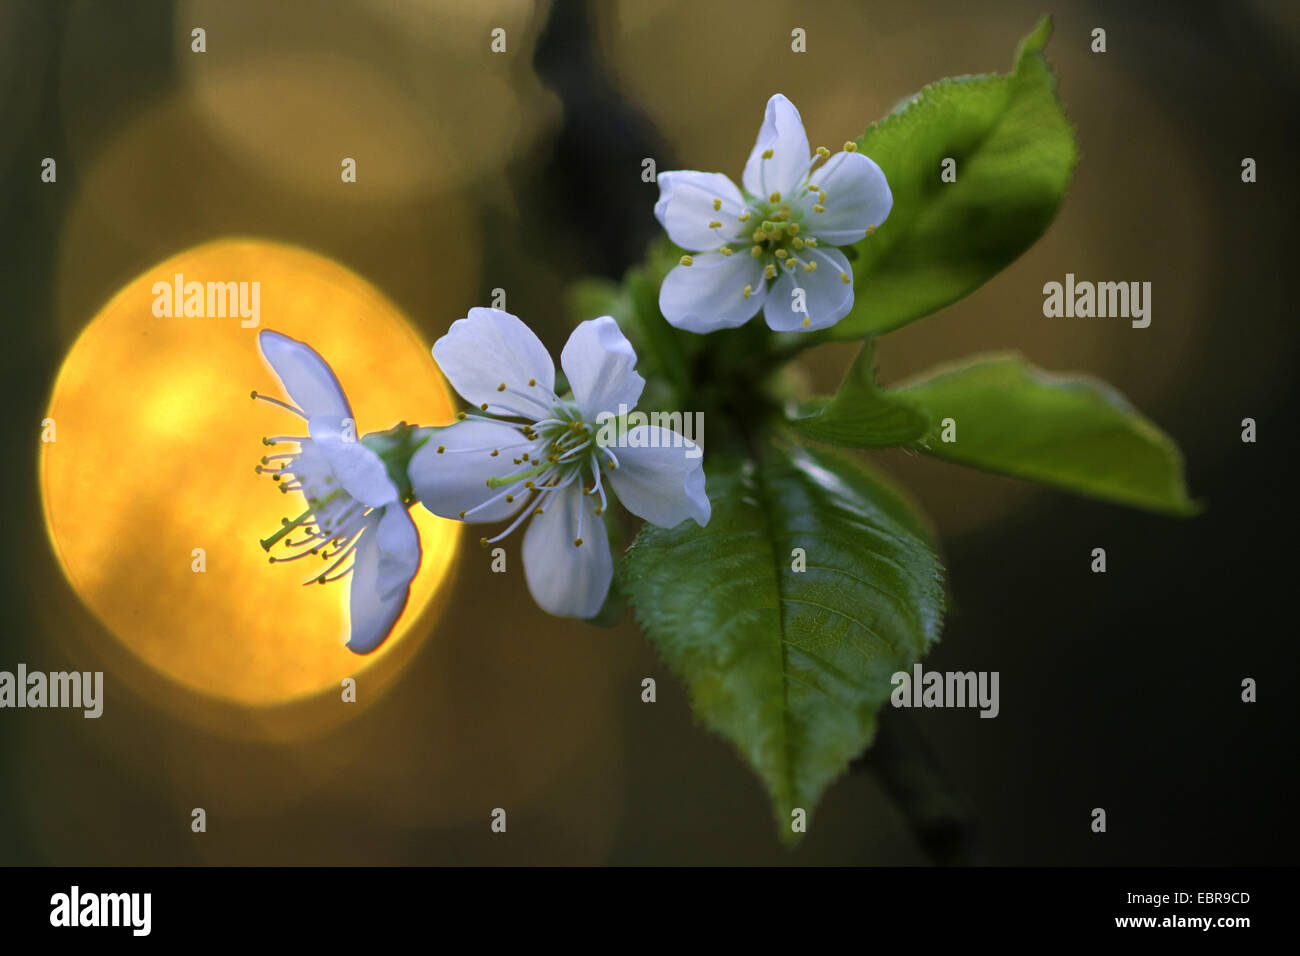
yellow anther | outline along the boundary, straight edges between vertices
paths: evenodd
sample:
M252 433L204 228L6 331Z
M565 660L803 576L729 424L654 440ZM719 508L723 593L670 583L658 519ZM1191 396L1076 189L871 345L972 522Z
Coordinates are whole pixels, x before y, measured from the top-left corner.
M851 278L849 274L845 272L841 272L840 275L841 282L845 284L849 284L851 282Z
M809 183L808 190L815 193L820 191L820 187L814 184Z
M791 241L792 246L796 249L801 249L805 246L804 240L796 236Z
M815 247L819 244L815 237L809 237L804 240L806 244L811 247Z
M742 294L742 298L746 299L749 298L752 293L752 285L746 285L743 290Z
M489 408L488 403L483 403L479 406L481 410L485 411Z
M743 223L748 221L751 217L751 214L748 210L738 217L738 221Z
M774 252L777 258L785 258L788 254L787 250L783 249L778 249Z
M731 256L733 254L733 250L728 246L723 245L718 251L723 255L727 257Z
M497 457L499 454L499 449L493 449L491 453L490 452L490 457Z
M844 151L850 153L857 151L857 146L856 142L852 141L846 141L843 147Z
M603 509L599 506L595 506L594 511L594 515L600 515L603 513Z
M505 383L500 383L497 387L497 392L503 392L507 387Z
M786 232L791 236L796 236L800 230L800 225L796 222L791 222L786 227Z
M826 147L820 146L816 148L816 152L819 157L823 159L827 158L830 154L830 150Z
M827 195L825 190L819 190L819 202L823 204L827 201Z
M804 265L804 271L807 273L812 273L816 271L817 267L817 263L814 261L810 261Z
M460 519L464 519L466 515L467 511L462 509L459 513L459 515Z
M530 378L529 383L528 383L530 387L535 387L537 383L535 378Z
M445 452L445 446L440 444L437 448L437 453L441 454Z
M693 263L693 258L689 255L683 255L680 259L680 264L683 266L691 266Z
M457 412L457 421L464 421L467 417L465 412Z
M539 508L534 509L533 513L536 517L543 513L543 508L537 507Z
M718 211L721 209L722 203L721 199L717 198L713 198L713 207L714 211Z
M486 537L480 537L479 542L481 547L486 547L488 542Z
M812 323L809 317L805 316L801 324L803 327L807 327Z
M878 228L874 225L869 225L866 230L866 235L869 236L875 233Z
M781 196L780 192L772 192L769 197L769 201L772 203L776 203L780 202Z
M771 159L773 156L773 149L767 149L761 154L762 160Z
M722 224L720 221L714 220L710 220L708 228L712 229L716 229L721 228Z
M751 247L750 255L755 258L759 257L762 253L762 246L756 245Z
M770 263L765 266L765 277L770 279L776 275L776 267Z
M820 204L815 204L813 207L813 211L816 213L825 213L825 208Z
M574 541L574 546L579 547L583 543L583 539L577 537Z
M513 494L506 494L506 503L513 503L514 499Z

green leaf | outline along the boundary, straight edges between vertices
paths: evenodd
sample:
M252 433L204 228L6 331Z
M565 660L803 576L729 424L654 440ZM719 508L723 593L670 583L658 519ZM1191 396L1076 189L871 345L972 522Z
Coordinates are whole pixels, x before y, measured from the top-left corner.
M1012 476L1038 481L1092 497L1160 512L1188 515L1200 510L1187 493L1182 456L1175 442L1130 405L1115 389L1098 379L1078 374L1056 375L1037 369L1016 354L975 356L962 365L940 370L924 381L900 388L898 392L927 409L938 426L916 446L936 457ZM944 418L955 422L955 442L942 441Z
M1048 17L1022 42L1013 74L948 78L927 86L896 111L870 127L858 141L859 150L874 160L886 175L894 200L891 214L878 230L855 247L860 256L854 264L855 305L850 314L827 333L829 338L849 338L891 330L929 314L969 294L1016 259L1039 238L1056 215L1078 159L1073 132L1055 93L1055 80L1041 52L1052 28ZM956 182L941 181L942 162L948 158L956 160Z
M931 428L930 418L924 410L894 393L885 392L877 386L873 366L874 340L868 339L833 398L813 404L807 415L789 421L790 427L802 436L825 442L862 448L880 448L904 445L924 437Z
M872 741L877 711L889 698L893 673L910 668L939 636L943 610L942 568L933 552L908 523L896 518L902 499L877 479L841 457L806 449L766 446L759 462L719 457L709 460L707 481L714 512L706 528L688 521L670 530L646 525L624 558L624 585L646 635L688 687L696 717L732 742L768 788L781 835L792 842L791 812L798 807L810 814L825 788ZM806 570L794 571L794 548L805 549Z

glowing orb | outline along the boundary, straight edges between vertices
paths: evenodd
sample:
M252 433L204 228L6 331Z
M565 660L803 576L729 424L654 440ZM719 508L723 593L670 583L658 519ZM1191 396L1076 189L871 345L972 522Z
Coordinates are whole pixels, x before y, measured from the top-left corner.
M278 383L259 355L255 335L264 327L307 341L332 365L353 407L359 434L386 429L401 420L420 425L446 424L453 416L453 403L424 342L382 294L345 267L303 250L267 242L230 239L196 247L153 267L123 288L82 331L61 367L48 410L54 441L43 444L39 464L47 528L64 572L78 595L130 654L172 682L225 703L249 706L286 704L326 692L338 703L342 678L357 677L365 698L407 659L431 625L417 623L431 598L446 591L460 527L413 506L424 555L407 607L386 644L363 658L346 650L349 576L328 585L302 585L317 568L305 561L271 565L259 542L302 508L300 499L253 472L265 449L261 436L303 434L303 423L286 411L250 399L250 390L281 396ZM177 273L187 282L251 283L258 283L258 326L239 315L155 316L154 283L174 283Z

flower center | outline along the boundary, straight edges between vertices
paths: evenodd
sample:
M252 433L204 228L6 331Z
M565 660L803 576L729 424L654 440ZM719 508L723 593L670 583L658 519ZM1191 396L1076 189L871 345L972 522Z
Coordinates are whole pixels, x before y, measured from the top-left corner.
M517 515L505 530L493 537L481 537L480 544L485 547L501 541L519 527L528 517L541 515L552 497L576 484L583 495L598 495L600 503L592 509L597 516L603 513L607 504L601 472L603 468L618 468L617 456L598 442L598 427L584 420L576 402L571 399L561 399L550 393L550 416L530 424L515 423L487 414L482 405L479 413L461 413L460 419L485 420L515 428L521 439L520 443L493 448L448 449L442 445L437 446L438 453L484 453L507 460L506 451L518 451L518 455L510 455L506 466L496 475L487 479L486 486L496 492L476 506L459 512L461 520L473 519L476 513L498 503L514 504L517 499L524 499ZM583 543L583 509L579 507L572 541L576 547ZM503 382L497 391L514 392ZM519 414L503 404L507 413Z
M342 567L354 551L359 535L368 527L371 509L355 499L336 483L332 470L311 438L281 437L263 439L264 444L298 443L298 451L268 454L255 469L257 473L269 475L283 493L301 492L308 508L295 518L283 518L279 529L260 542L271 564L317 556L328 565L324 570L311 576L304 584L318 583L325 584L345 576L352 570L352 564Z

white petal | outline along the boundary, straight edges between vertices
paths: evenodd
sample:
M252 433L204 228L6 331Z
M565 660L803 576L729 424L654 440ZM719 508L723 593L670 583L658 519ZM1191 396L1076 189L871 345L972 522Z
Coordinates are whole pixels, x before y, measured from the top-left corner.
M718 253L705 253L694 256L692 266L676 266L667 276L661 286L659 300L661 312L671 325L691 332L704 333L742 325L756 314L764 298L763 258L753 258L745 247L730 256L724 256ZM746 298L742 292L747 285L751 287L751 294Z
M582 322L568 338L561 355L561 364L585 421L594 422L600 413L606 411L619 413L620 403L628 409L634 408L645 385L645 379L634 370L637 359L634 349L611 315Z
M410 583L419 568L421 554L418 533L407 511L400 504L384 509L378 521L364 531L358 541L351 574L350 607L350 638L346 645L357 654L369 653L379 647L388 636L407 603Z
M702 527L709 522L711 506L705 490L702 449L674 431L656 426L642 425L628 430L625 441L615 450L619 465L604 472L623 506L648 522L664 527L672 527L691 517Z
M334 416L324 415L309 419L308 428L310 437L329 465L335 477L346 492L369 507L381 507L397 499L398 491L388 474L385 465L376 453L355 438L355 423L345 430L344 420Z
M542 514L532 518L524 539L522 552L526 582L535 600L542 609L554 615L583 618L593 617L604 603L612 577L613 568L608 539L602 518L596 515L594 497L582 495L578 482L548 497ZM581 546L574 546L579 533L579 515L581 515Z
M261 330L258 336L259 349L289 396L308 419L317 415L335 415L341 418L350 418L352 414L349 404L335 375L321 356L305 343L271 330Z
M500 414L513 414L536 421L549 416L552 404L549 394L554 388L554 364L539 338L517 317L504 311L480 307L469 310L468 316L453 323L446 334L434 344L432 352L443 373L461 396L476 406L489 405L488 410ZM516 394L498 391L503 383Z
M773 192L780 192L786 196L791 195L807 176L811 155L809 143L799 112L783 94L775 94L767 103L764 121L744 171L743 184L747 192L765 199ZM770 149L773 153L771 158L764 160L761 154Z
M814 331L832 326L846 315L852 307L854 299L851 268L843 253L831 247L805 248L797 254L805 262L817 262L817 270L809 274L799 265L781 269L768 297L763 315L769 327L778 331ZM804 312L795 311L797 300L792 293L797 289L803 289ZM810 321L808 325L803 324L805 317ZM849 281L843 279L847 274Z
M879 227L887 218L892 208L892 194L883 173L875 162L863 154L842 152L830 158L825 165L813 173L813 178L827 196L823 213L808 213L803 226L820 241L833 246L846 246L861 240L869 226Z
M475 522L500 521L516 513L525 504L526 492L518 495L506 488L489 488L486 480L520 471L528 466L514 466L513 461L536 446L514 447L525 441L518 431L503 424L473 420L466 420L443 429L434 430L431 438L413 454L408 467L408 474L417 497L428 510L443 517L456 519L494 497L499 500L466 516L464 520ZM515 502L507 502L503 495L508 492L515 495ZM496 456L491 455L492 450L500 450Z
M720 173L705 173L693 171L670 171L659 174L657 180L661 191L654 212L673 243L688 250L713 250L745 232L738 218L745 210L745 200L731 179ZM710 228L710 222L721 222L721 227ZM720 200L720 208L714 209L714 200Z

